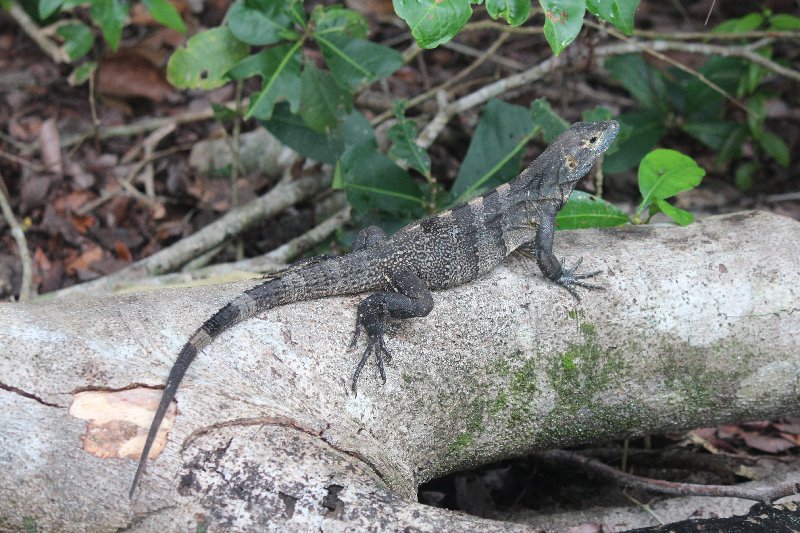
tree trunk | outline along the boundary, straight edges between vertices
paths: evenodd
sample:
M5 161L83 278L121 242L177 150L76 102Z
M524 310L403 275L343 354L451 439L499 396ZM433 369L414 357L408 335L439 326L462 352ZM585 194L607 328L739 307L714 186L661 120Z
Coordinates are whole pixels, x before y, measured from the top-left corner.
M166 376L182 344L205 319L252 283L164 290L107 297L0 306L0 516L12 527L34 524L49 531L172 530L208 527L212 530L391 530L411 527L421 531L463 530L520 531L522 527L419 505L415 499L418 484L451 471L540 450L751 419L764 419L800 411L800 223L780 216L749 212L701 220L687 228L646 226L558 233L555 252L571 264L583 256L585 269L602 269L605 291L582 291L582 302L540 276L534 264L513 260L472 284L434 294L435 308L428 317L399 322L386 341L393 356L383 385L372 362L363 372L357 397L348 388L362 346L348 350L358 298L335 298L294 304L271 310L226 332L198 356L181 387L135 499L127 496L141 446Z

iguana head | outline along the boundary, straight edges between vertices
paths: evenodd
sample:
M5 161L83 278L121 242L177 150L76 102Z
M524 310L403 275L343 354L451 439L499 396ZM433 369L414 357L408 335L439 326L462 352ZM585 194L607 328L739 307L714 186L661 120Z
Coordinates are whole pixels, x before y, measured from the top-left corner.
M549 198L564 203L579 180L585 176L595 162L609 147L619 132L619 124L616 120L592 122L578 122L555 138L551 143L522 174L511 183L512 189L521 193L520 201Z
M558 176L558 184L564 195L562 200L565 201L577 182L586 175L596 161L609 147L616 137L619 131L619 123L613 120L593 122L578 122L572 125L569 129L558 136L548 147L543 154L557 169L551 167L550 172L556 171Z

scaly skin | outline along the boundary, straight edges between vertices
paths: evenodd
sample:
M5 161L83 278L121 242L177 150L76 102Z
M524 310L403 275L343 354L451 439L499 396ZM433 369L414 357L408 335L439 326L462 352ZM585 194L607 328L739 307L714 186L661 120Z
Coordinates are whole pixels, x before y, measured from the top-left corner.
M340 257L312 260L280 272L236 298L208 319L190 338L182 349L168 376L160 403L153 419L130 491L132 497L146 465L147 457L165 414L189 366L198 353L224 331L245 319L279 305L330 296L376 291L359 304L352 345L356 346L361 330L367 334L367 345L353 376L352 389L355 394L357 380L370 355L375 355L381 377L385 382L384 355L389 355L384 340L387 318L425 317L433 307L431 291L464 284L491 270L513 251L518 250L534 257L544 275L577 297L576 287L599 288L584 281L600 272L578 273L579 260L573 269L564 268L553 253L554 219L576 185L613 141L620 128L616 121L575 124L555 139L533 163L513 180L452 209L410 224L389 238L377 226L364 229L356 239L353 252Z

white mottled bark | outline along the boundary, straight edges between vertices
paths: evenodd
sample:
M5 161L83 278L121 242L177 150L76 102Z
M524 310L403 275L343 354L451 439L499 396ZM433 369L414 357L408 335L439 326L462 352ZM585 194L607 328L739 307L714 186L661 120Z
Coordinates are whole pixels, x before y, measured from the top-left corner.
M752 212L702 220L689 227L636 227L557 234L556 253L571 263L582 256L587 269L602 268L606 291L586 293L578 306L565 291L540 278L534 265L512 262L473 284L434 294L435 308L428 317L400 322L387 342L393 356L384 386L372 365L364 373L357 398L349 394L349 381L359 354L347 350L359 298L339 298L288 305L234 327L198 356L180 390L164 448L159 448L133 501L126 496L136 464L134 460L167 373L182 343L208 316L251 283L147 292L110 297L0 306L0 514L11 527L32 521L49 531L138 529L174 531L209 524L212 530L364 530L520 530L520 526L484 520L420 505L413 500L418 483L453 470L542 449L747 419L763 419L800 411L800 223L778 216Z

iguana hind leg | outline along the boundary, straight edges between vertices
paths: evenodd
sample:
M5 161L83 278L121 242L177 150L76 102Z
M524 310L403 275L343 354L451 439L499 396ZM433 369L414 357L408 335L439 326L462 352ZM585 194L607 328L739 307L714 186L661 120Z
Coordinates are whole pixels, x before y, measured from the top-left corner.
M356 346L362 327L367 334L367 346L356 368L352 382L352 392L356 394L357 381L371 354L375 355L381 378L385 383L384 354L388 360L391 356L385 345L384 336L387 329L387 319L391 317L400 319L426 316L433 309L433 301L431 292L421 279L408 269L387 276L388 283L396 292L385 291L374 293L361 302L358 308L356 326L351 347Z

